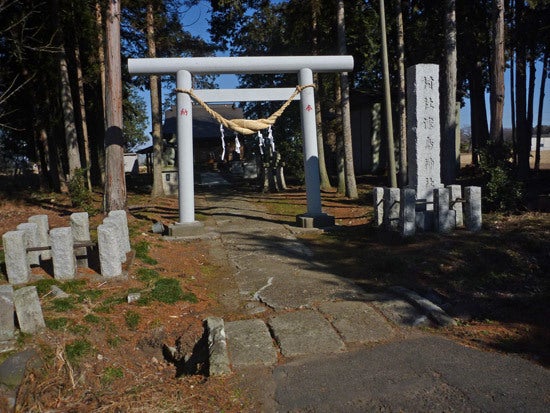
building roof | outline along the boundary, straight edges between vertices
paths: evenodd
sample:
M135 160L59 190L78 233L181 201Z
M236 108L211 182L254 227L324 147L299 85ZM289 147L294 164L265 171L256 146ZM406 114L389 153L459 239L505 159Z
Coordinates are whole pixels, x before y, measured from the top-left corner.
M193 138L198 139L211 138L220 136L220 128L219 124L211 115L207 113L205 109L197 105L193 105L192 111L193 119ZM243 117L243 111L242 109L229 104L210 104L209 106L215 111L227 119L237 119ZM176 134L177 130L177 125L176 108L172 107L171 109L165 112L165 121L163 127L163 134Z

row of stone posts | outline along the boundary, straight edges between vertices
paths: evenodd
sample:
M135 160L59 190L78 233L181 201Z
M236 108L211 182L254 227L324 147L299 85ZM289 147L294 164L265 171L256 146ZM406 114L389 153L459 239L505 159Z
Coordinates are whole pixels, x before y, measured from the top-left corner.
M455 228L464 226L469 231L476 232L480 230L482 224L481 201L481 187L469 186L464 188L464 198L462 194L462 189L460 185L450 185L446 187L435 188L432 195L422 199L417 199L416 191L411 188L389 188L375 187L373 193L374 215L375 225L389 231L399 232L404 237L410 237L414 235L417 229L423 231L433 230L440 233L446 233L451 231Z
M39 266L48 260L52 261L54 278L60 280L74 279L78 267L88 267L89 250L95 245L91 243L88 212L72 213L70 219L70 227L65 227L49 229L48 215L39 215L31 216L26 223L19 224L16 230L7 232L2 236L8 280L9 284L24 284L30 281L30 266ZM126 261L126 255L130 250L130 246L126 212L121 211L111 211L98 228L98 244L100 271L103 276L112 277L122 275L122 263Z

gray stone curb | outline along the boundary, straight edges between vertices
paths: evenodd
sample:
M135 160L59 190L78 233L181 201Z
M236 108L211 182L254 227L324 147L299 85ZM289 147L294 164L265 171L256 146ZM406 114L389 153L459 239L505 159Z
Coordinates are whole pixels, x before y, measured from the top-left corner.
M228 354L226 337L223 318L217 317L209 317L204 320L204 323L208 338L209 362L209 376L216 376L225 375L231 373L230 363Z
M415 292L400 286L395 286L390 288L391 291L401 296L414 305L426 313L430 318L441 326L445 327L450 326L456 326L457 322L451 317L441 308L429 300L421 296Z

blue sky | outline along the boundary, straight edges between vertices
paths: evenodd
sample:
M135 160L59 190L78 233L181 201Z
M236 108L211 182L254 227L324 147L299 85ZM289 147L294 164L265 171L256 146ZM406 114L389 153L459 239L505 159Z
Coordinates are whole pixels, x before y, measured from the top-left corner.
M198 36L210 41L208 17L210 13L210 2L203 0L182 14L182 24L185 30L189 31L193 35ZM511 128L511 111L509 87L509 71L505 75L505 102L503 122L505 128ZM543 109L543 125L550 125L550 79L547 79L545 90L545 106ZM536 125L539 100L539 95L542 67L540 62L536 66L537 72L534 101L535 108L534 121ZM236 75L223 75L218 78L217 82L220 88L235 88L238 84L238 80ZM470 125L470 101L466 100L460 114L460 121L461 127L466 127ZM148 112L150 111L149 106L149 97L147 91L143 95L146 102ZM486 95L487 108L489 109L489 94ZM227 55L227 53L218 53L219 56ZM274 0L274 2L279 2L283 0ZM488 113L488 122L490 117Z

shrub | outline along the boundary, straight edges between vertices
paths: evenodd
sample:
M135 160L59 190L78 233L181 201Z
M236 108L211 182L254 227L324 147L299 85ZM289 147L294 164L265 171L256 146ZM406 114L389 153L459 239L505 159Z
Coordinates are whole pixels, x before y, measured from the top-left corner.
M91 191L87 188L86 179L87 169L79 168L73 169L73 174L68 183L69 196L73 207L80 208L91 214L95 214L95 209L92 203L93 200Z

